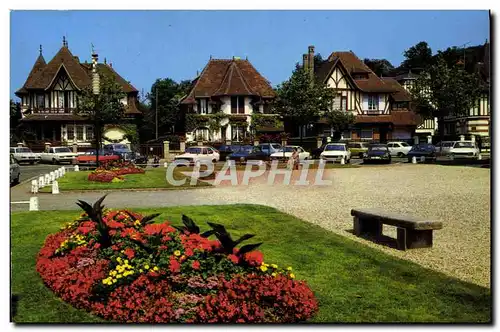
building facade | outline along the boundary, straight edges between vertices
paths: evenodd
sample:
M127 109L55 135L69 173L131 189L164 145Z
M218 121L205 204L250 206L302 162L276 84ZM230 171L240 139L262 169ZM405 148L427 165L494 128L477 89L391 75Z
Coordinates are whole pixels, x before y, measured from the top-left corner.
M54 145L71 145L75 143L84 147L93 145L93 124L86 118L75 114L78 107L80 91L90 86L92 82L92 72L93 64L85 62L81 63L78 57L73 55L68 48L68 43L63 38L63 46L50 61L46 64L40 45L40 53L23 86L14 93L21 99L22 123L25 130L31 133L31 141L41 143L48 142ZM121 102L125 105L124 122L131 121L142 114L137 107L138 90L125 80L112 68L112 64L102 63L97 63L97 54L93 54L97 71L101 77L105 76L112 77L122 88L126 95ZM124 131L120 130L118 126L112 126L103 131L103 144L114 142L129 143L125 136Z
M255 132L266 128L252 128L252 121L253 115L257 114L264 116L274 117L270 112L270 104L275 97L275 93L270 84L253 66L247 59L243 60L236 57L232 59L210 59L200 75L193 80L192 87L187 96L182 99L181 105L186 114L186 135L187 141L201 141L240 142L254 136ZM268 131L280 131L280 127L267 128Z
M309 46L308 53L303 55L303 67L314 76L316 84L325 84L334 89L337 95L334 101L334 108L347 112L351 112L355 117L355 122L352 128L342 134L342 139L376 141L385 142L389 140L409 140L413 137L416 127L420 120L414 111L410 109L410 96L398 82L390 78L380 78L352 52L333 52L326 61L319 65L314 65L314 46ZM305 134L313 133L319 135L330 136L331 130L321 118L318 122L308 127L313 127L311 131L306 130Z

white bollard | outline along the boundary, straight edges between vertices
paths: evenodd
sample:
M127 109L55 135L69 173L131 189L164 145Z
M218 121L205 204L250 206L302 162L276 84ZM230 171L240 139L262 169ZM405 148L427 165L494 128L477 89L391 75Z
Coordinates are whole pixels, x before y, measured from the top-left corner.
M167 162L164 162L164 167L167 168L168 166Z
M38 181L36 180L32 180L31 192L36 194L38 191Z
M43 188L45 185L44 177L42 176L40 176L38 180L38 186L39 188Z
M412 159L412 163L415 164L417 163L417 161L415 156L413 156Z
M59 194L58 182L57 181L53 181L52 186L52 194Z
M482 155L480 154L478 154L478 160L482 160Z
M61 167L63 177L65 174L65 167L63 167L65 166Z
M49 174L45 174L45 184L48 185L51 183L51 178Z
M59 171L57 168L54 172L55 179L58 179L59 177Z
M29 211L37 211L39 210L38 203L38 197L34 196L36 197L31 197L30 200L29 207Z
M51 173L50 171L50 177L52 183L55 179L55 173L53 170Z
M74 171L77 172L79 171L79 166L77 165L74 166Z
M340 161L340 164L343 165L345 164L345 161L343 156Z

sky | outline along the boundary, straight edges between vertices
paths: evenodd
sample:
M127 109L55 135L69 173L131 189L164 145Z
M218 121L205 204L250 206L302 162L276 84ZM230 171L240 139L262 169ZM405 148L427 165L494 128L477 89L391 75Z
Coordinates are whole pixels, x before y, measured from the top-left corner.
M10 96L17 100L14 94L24 83L39 53L39 46L42 45L44 59L49 62L62 46L62 40L65 35L70 51L82 61L91 59L91 44L93 44L101 62L106 58L117 72L140 91L149 92L156 78L171 78L177 81L195 78L197 71L202 71L211 56L215 58L247 57L256 68L274 87L290 77L296 63L302 61L302 55L311 44L325 58L335 51L352 51L360 58L386 58L396 67L404 60L403 51L421 41L426 41L435 53L450 46L479 45L490 39L490 24L488 11L263 11L100 11L11 11L10 54Z

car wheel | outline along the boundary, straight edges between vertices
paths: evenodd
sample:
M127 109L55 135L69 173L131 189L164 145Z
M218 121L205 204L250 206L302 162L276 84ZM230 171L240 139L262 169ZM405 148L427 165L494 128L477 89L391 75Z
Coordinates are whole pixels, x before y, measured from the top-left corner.
M52 164L56 165L58 163L56 159L54 157L52 160Z
M17 178L14 179L13 184L16 185L20 183L20 172L17 177Z
M363 153L359 153L358 156L360 159L363 159L364 154Z
M30 161L30 164L33 165L34 165L35 162L34 161Z
M213 159L212 162L213 163L215 164L217 161L216 159Z
M403 152L399 152L397 155L398 157L403 158L405 156Z

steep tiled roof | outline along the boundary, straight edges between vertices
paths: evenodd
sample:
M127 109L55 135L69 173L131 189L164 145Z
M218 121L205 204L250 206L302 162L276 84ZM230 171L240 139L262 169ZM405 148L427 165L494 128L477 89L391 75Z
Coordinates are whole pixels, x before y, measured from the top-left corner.
M196 97L207 97L227 95L239 95L258 96L271 98L276 95L270 84L253 66L248 60L232 59L211 59L200 75L193 82L193 86L187 97L181 102L184 104L194 103Z
M393 78L385 77L381 79L385 82L385 83L391 85L396 91L397 92L391 94L392 96L395 101L410 101L411 99L411 95Z
M377 93L375 92L386 93L395 92L393 87L387 84L381 79L352 52L334 52L329 56L327 64L322 65L318 70L316 74L317 78L324 82L335 63L340 62L358 89L364 92L370 92ZM366 74L368 78L359 79L352 76L356 73Z
M419 75L414 73L410 71L407 72L402 74L401 74L393 78L397 81L413 79L417 79L419 76Z
M421 119L418 115L411 111L394 111L390 114L386 115L357 115L355 119L355 123L358 124L364 123L368 124L373 123L391 123L397 126L415 126L419 124Z
M82 89L91 85L91 65L80 63L78 57L72 55L67 45L63 46L47 65L41 56L37 60L24 86L15 93L26 93L28 89L46 89L50 87L60 70L65 70L72 81L78 89ZM126 81L108 65L104 64L98 64L98 70L101 75L110 75L114 77L126 93L138 91L131 84Z
M41 53L40 53L32 69L29 74L27 79L22 88L17 91L19 93L23 93L27 92L26 88L24 88L28 85L31 85L34 79L38 74L41 71L46 67L46 63L44 58Z

